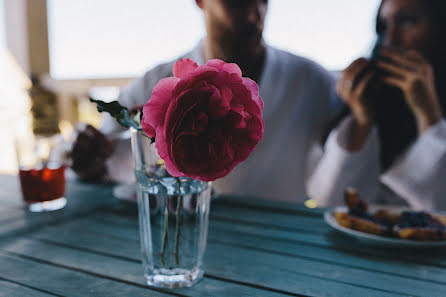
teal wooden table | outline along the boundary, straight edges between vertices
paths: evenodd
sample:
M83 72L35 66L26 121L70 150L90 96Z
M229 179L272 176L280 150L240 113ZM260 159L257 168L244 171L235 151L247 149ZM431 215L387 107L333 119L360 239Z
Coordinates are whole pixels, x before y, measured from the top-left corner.
M302 206L233 197L222 197L212 202L207 250L204 261L205 278L192 288L173 290L154 289L145 286L140 258L136 205L121 202L112 196L112 187L69 182L67 192L68 205L65 209L51 213L33 214L26 211L22 206L17 176L0 176L0 296L74 296L238 296L355 296L409 296L446 297L446 252L442 250L390 250L363 246L329 228L322 219L323 210L311 210Z

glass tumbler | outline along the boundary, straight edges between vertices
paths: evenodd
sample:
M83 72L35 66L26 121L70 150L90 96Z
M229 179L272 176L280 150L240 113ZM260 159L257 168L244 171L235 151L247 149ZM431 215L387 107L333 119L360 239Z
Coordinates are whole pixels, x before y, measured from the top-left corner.
M15 140L15 148L18 162L20 183L23 199L30 211L35 212L51 211L61 209L66 205L65 190L65 171L66 167L65 160L65 144L62 135L57 134L50 136L36 136L32 135Z

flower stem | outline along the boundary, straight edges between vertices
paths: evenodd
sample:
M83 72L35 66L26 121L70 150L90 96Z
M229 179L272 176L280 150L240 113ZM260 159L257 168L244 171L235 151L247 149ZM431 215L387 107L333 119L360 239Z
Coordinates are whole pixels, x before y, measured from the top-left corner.
M175 258L175 265L179 267L179 244L181 228L181 220L183 204L183 197L181 194L181 181L178 177L177 179L178 185L178 198L177 202L176 219L176 225L175 246L175 254L174 252Z
M164 224L163 235L161 251L160 256L160 260L162 265L164 266L165 264L165 250L167 245L168 235L168 208L166 207L164 211Z
M176 226L175 248L175 263L178 267L179 263L179 243L181 227L181 222L182 204L182 200L183 198L180 194L178 201L177 211Z

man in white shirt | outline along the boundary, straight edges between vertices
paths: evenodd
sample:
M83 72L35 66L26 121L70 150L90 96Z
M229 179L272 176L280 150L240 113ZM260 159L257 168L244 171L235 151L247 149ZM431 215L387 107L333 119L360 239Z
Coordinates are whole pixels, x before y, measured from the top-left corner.
M203 12L208 35L190 52L182 56L193 59L199 64L203 64L208 60L217 58L229 62L235 62L241 67L244 76L249 77L259 84L260 94L264 102L263 117L266 125L263 138L249 158L240 164L226 177L214 182L214 187L217 192L287 201L302 202L305 198L305 180L314 163L319 147L320 136L330 117L335 113L336 105L331 100L333 80L330 74L320 66L310 60L276 49L265 44L262 38L263 28L268 4L267 0L196 0L197 5ZM150 97L153 88L160 79L172 75L172 68L175 61L160 65L149 71L141 78L136 80L119 95L120 104L130 107L145 104ZM120 142L113 156L107 161L108 173L113 180L129 183L134 182L130 146L128 142ZM114 131L117 127L113 120L108 119L101 130L106 134Z

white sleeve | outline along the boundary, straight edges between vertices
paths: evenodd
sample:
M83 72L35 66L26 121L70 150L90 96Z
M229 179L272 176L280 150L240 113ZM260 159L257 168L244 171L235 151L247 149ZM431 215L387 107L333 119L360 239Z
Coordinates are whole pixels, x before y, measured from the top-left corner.
M446 121L444 119L427 130L412 144L402 157L397 160L381 177L381 181L395 192L406 200L413 208L429 210L436 209L446 209Z
M330 134L325 145L325 151L307 183L307 192L312 199L315 199L319 206L330 206L343 204L343 193L347 187L353 187L359 191L364 199L370 201L374 199L377 194L379 187L379 174L380 170L379 159L379 143L376 129L373 128L366 142L361 150L357 152L350 152L345 148L348 136L350 132L352 122L352 118L348 117L334 130Z

